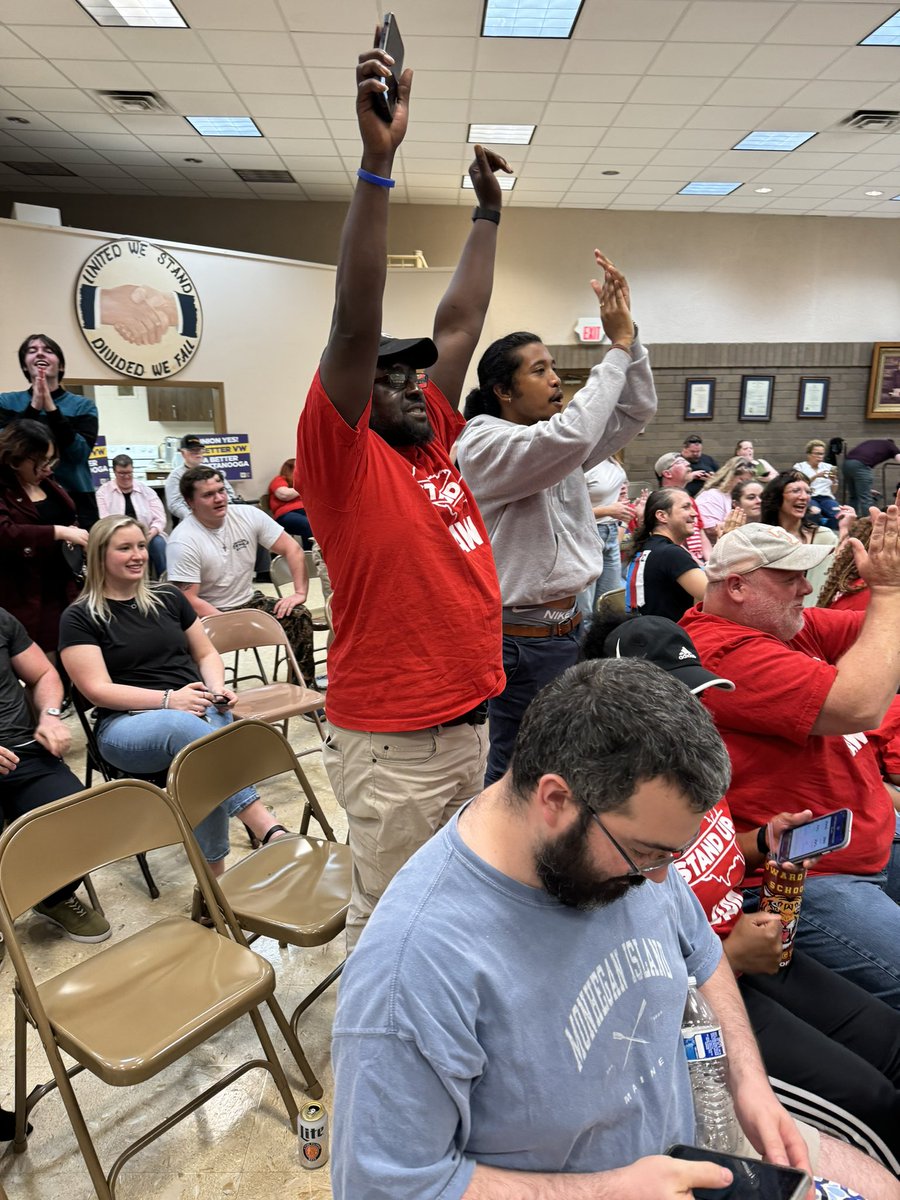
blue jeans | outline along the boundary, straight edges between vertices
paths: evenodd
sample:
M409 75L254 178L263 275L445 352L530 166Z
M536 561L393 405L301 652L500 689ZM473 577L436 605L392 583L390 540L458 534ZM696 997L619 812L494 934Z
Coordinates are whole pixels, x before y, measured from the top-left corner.
M621 559L618 534L618 523L611 521L603 521L596 524L598 537L603 546L603 568L601 574L595 582L579 593L576 600L578 609L582 614L584 632L589 628L599 599L604 594L622 586L622 578Z
M301 538L304 550L310 550L312 546L312 530L306 513L302 510L292 510L276 518L277 522L290 534Z
M869 515L869 507L873 504L872 491L874 476L873 469L860 461L846 458L842 465L842 470L847 486L847 502L854 507L858 517L864 517Z
M837 518L839 506L838 501L829 495L815 495L811 497L810 509L814 506L820 510L821 516L819 523L838 533L838 522Z
M795 944L809 955L895 1008L900 1010L900 819L898 815L891 856L884 872L871 875L827 875L807 877ZM758 907L758 892L747 892L747 909Z
M172 709L157 709L118 715L104 719L97 727L98 747L104 759L117 769L138 775L151 775L166 770L174 757L184 747L214 730L231 723L233 719L232 713L221 713L213 707L208 707L205 718ZM235 793L210 813L194 830L196 839L207 861L213 863L225 858L229 851L228 820L259 798L255 788L249 787Z
M158 534L148 542L147 550L149 558L156 572L158 578L166 571L166 537L162 534Z
M488 703L490 745L485 776L485 787L497 781L507 769L521 719L530 701L540 689L579 660L581 627L565 635L536 638L503 635L503 664L506 677L506 686L503 692Z

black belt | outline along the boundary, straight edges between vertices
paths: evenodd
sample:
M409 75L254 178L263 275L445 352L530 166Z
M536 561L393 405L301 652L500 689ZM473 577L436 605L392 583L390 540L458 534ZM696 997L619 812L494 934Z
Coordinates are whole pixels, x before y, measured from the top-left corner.
M484 700L477 706L465 713L453 719L440 723L444 727L450 727L465 724L474 726L486 724L488 712L488 701Z

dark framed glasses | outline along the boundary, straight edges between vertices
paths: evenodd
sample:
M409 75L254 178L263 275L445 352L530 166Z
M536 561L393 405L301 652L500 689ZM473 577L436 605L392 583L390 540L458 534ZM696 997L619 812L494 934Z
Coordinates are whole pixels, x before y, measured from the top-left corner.
M426 371L409 369L405 370L395 369L375 376L375 383L385 384L395 391L405 390L413 382L418 388L423 386L429 381Z
M624 848L611 833L603 822L598 813L588 806L592 818L628 866L630 876L643 877L650 873L670 866L695 842L698 835L696 835L676 851L662 856L651 865L643 866L638 866Z

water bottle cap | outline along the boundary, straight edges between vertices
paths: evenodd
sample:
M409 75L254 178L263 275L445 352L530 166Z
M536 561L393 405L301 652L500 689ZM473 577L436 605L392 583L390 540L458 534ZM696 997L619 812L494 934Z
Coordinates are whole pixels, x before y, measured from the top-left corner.
M687 982L689 987L697 987L697 980L695 976L689 974Z

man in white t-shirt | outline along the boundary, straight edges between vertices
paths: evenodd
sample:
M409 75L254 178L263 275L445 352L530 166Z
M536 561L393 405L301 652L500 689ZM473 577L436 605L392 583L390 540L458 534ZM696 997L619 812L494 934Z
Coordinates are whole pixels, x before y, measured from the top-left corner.
M283 625L307 684L313 686L312 619L304 604L308 590L308 577L304 555L295 540L268 515L252 505L230 506L223 476L216 470L203 466L190 468L181 476L180 489L190 513L172 532L167 547L168 579L182 590L200 617L241 608L261 609L274 615ZM294 593L275 599L253 589L254 567L259 546L285 557L291 569Z

